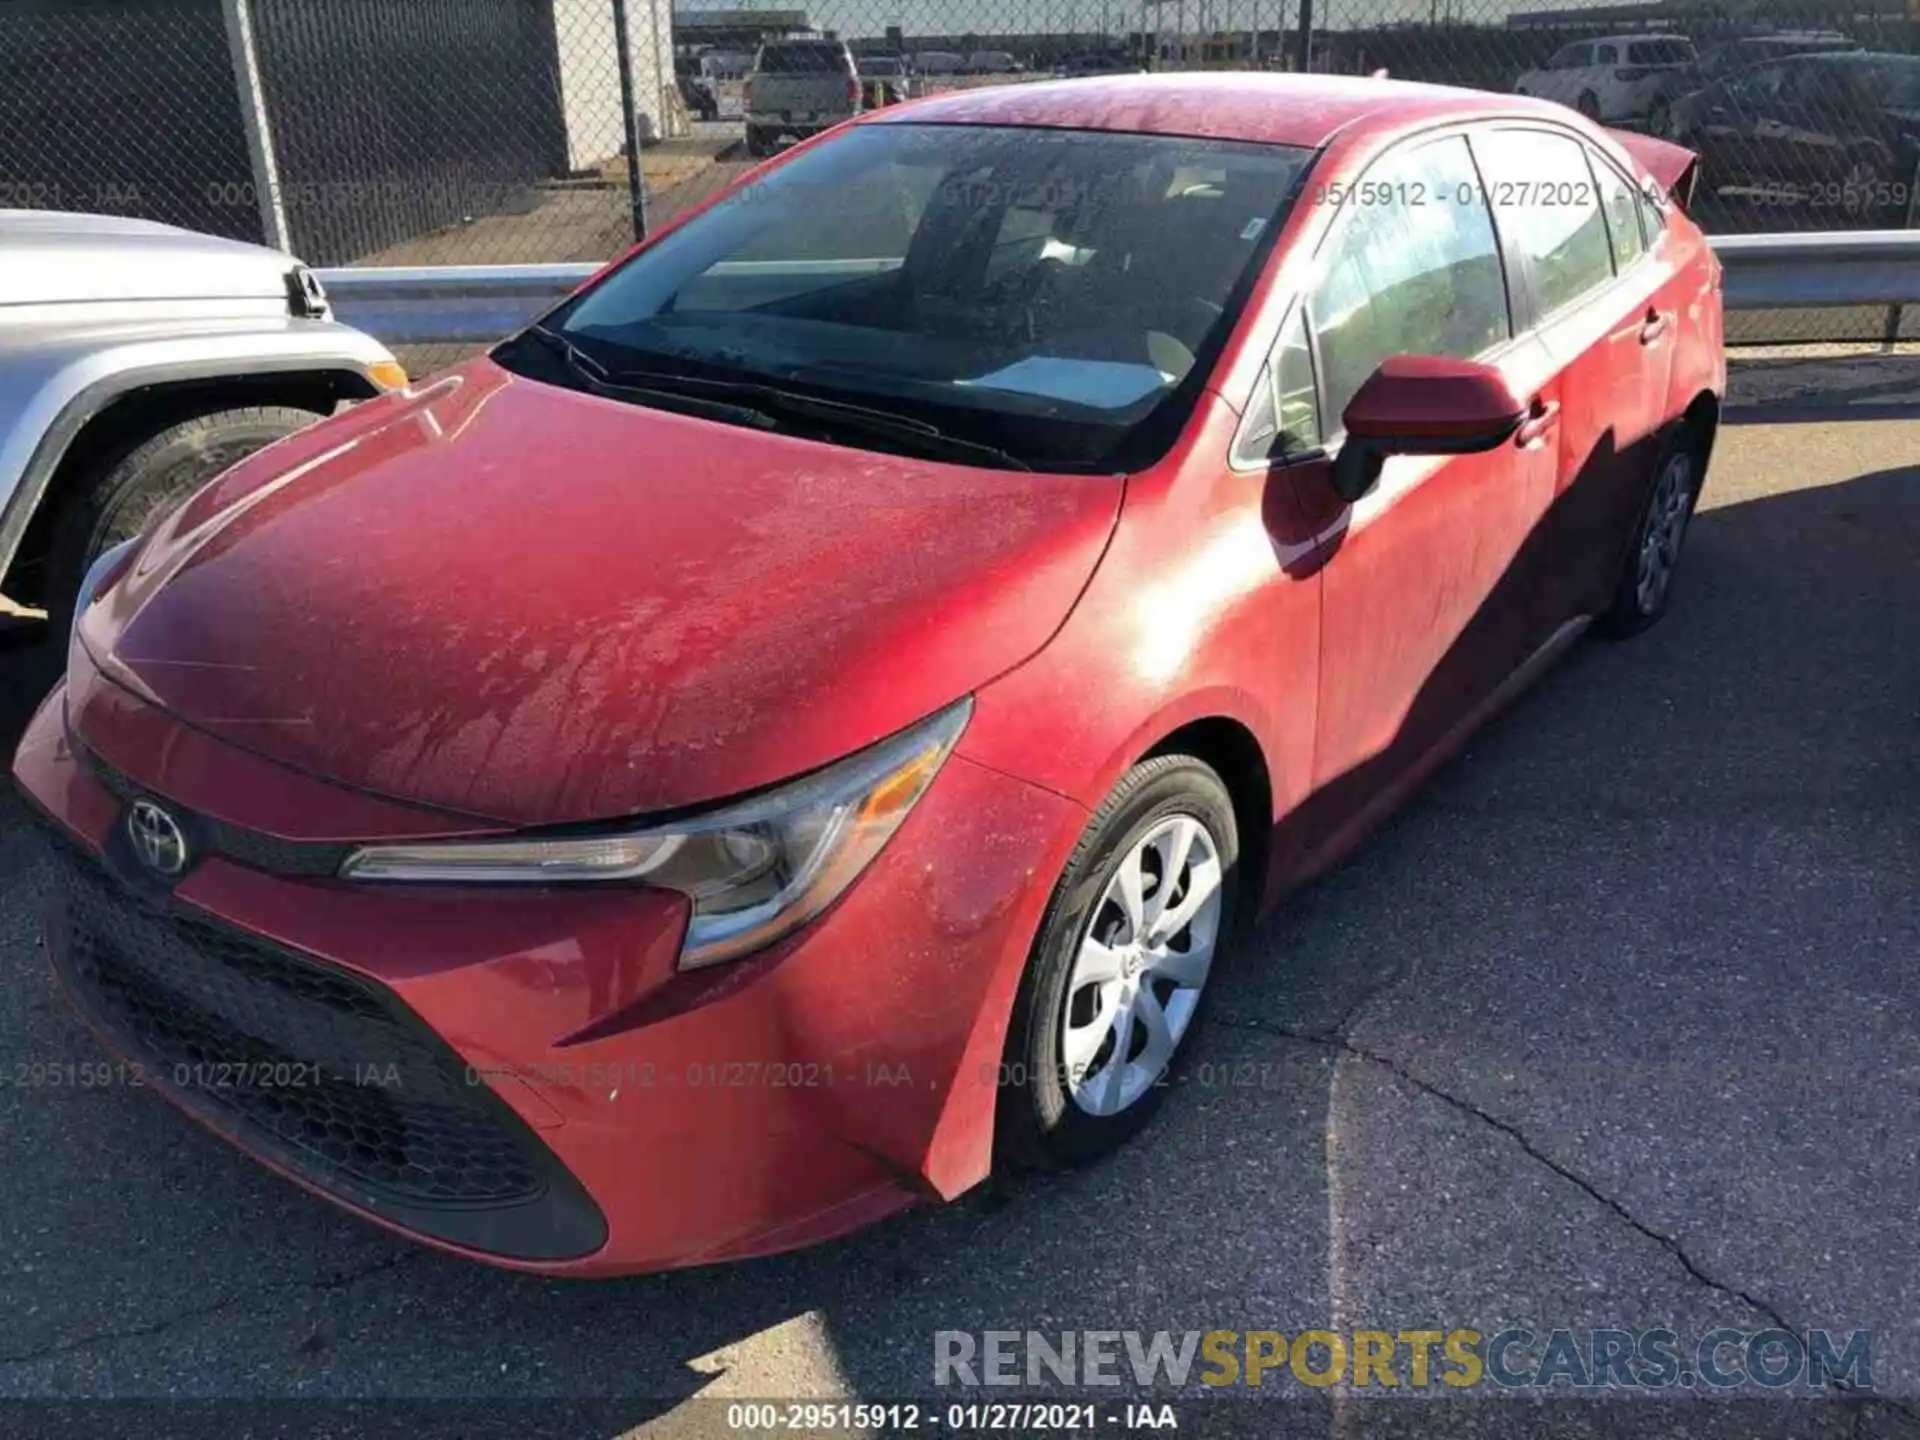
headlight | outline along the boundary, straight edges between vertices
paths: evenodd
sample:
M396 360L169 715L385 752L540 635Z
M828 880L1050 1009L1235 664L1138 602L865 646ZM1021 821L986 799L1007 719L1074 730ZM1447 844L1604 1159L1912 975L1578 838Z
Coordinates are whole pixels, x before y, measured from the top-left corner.
M935 777L971 715L971 700L964 700L924 722L808 777L726 807L663 827L588 835L363 847L350 854L340 869L342 878L365 881L552 885L585 882L633 881L684 892L694 904L679 964L685 969L728 960L761 948L806 923L833 902L876 856Z

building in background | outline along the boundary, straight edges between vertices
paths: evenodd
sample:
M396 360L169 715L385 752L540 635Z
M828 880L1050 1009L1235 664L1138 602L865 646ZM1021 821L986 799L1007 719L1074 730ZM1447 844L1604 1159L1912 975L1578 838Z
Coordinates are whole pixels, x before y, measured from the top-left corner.
M542 184L598 168L623 154L622 86L610 0L96 0L0 3L0 205L136 215L239 239L285 245L315 264L344 264L469 220L532 208ZM671 0L627 0L633 104L642 139L673 134L684 121L673 82Z

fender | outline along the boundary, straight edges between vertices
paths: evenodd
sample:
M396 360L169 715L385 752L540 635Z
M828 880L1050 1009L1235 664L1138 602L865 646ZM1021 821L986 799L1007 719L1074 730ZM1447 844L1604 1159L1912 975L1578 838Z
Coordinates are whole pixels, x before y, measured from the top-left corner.
M353 376L370 394L379 393L396 367L392 355L377 340L336 321L288 317L283 313L275 319L238 319L189 329L176 322L99 323L79 326L31 324L9 332L0 353L0 575L6 571L63 457L86 424L121 396L146 387L187 381L244 378L288 372L331 372Z

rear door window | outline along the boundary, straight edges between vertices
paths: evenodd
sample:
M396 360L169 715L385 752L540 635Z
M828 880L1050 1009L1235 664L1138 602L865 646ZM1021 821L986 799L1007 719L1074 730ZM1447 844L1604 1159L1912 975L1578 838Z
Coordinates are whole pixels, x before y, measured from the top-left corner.
M1631 63L1644 65L1677 64L1692 61L1695 57L1691 44L1685 41L1668 39L1634 42L1629 47L1629 59Z
M1545 319L1611 279L1614 273L1613 247L1583 144L1569 136L1541 130L1492 129L1475 132L1473 141L1501 229L1524 259L1531 275L1536 319Z
M846 58L840 47L832 44L791 44L766 47L760 54L758 69L765 74L818 74L839 72L847 69Z

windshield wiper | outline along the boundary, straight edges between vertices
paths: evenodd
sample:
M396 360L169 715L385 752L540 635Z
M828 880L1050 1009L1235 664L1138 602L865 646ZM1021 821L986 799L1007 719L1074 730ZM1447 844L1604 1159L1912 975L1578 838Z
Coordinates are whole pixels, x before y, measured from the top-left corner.
M927 452L942 453L955 458L977 458L1011 469L1031 471L1031 464L998 447L952 435L930 422L903 413L811 395L760 382L717 379L643 369L613 368L605 366L556 333L537 326L533 331L551 346L571 352L570 364L589 366L600 375L595 383L622 387L643 386L650 393L667 393L710 404L726 404L720 397L753 403L732 408L747 409L771 421L776 414L901 442Z
M629 400L691 415L727 421L763 430L778 428L776 419L762 410L680 390L628 383L628 376L617 375L559 333L537 324L525 331L561 360L568 372L590 392L608 398Z

